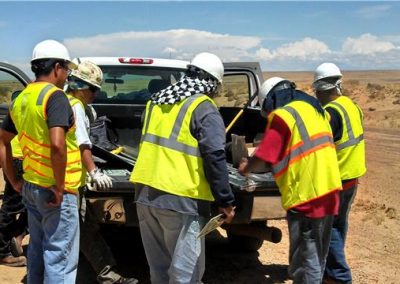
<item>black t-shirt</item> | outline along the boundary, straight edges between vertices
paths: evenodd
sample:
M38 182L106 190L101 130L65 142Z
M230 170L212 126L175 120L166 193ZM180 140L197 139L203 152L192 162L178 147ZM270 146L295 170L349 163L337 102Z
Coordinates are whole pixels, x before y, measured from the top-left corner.
M338 111L335 109L331 107L327 107L326 110L330 115L331 116L330 123L332 129L334 140L335 142L340 140L342 137L343 129L342 118Z
M68 99L63 91L55 91L50 97L46 105L47 121L48 128L57 127L63 127L67 132L69 128L73 126L74 122L74 117L73 112ZM3 122L2 129L12 133L17 134L18 133L16 129L15 125L11 118L9 112Z

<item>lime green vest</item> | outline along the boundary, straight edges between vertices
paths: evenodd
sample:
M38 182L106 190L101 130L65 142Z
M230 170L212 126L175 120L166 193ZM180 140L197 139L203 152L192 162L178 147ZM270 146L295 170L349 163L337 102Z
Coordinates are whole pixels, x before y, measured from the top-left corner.
M139 183L147 185L162 191L181 196L210 201L214 199L204 172L203 165L203 160L200 153L197 141L190 132L190 123L193 112L199 104L207 100L213 103L212 100L205 95L195 95L173 105L155 105L149 101L146 107L145 123L143 128L141 145L138 157L133 171L130 180L135 183Z
M50 187L55 185L54 175L51 162L50 141L47 123L46 105L49 98L54 92L60 89L49 83L43 82L30 83L13 102L10 109L11 116L18 132L18 137L23 154L23 168L24 172L23 176L24 180L38 185L44 187ZM82 171L81 170L81 159L80 152L76 143L75 132L75 125L66 134L67 158L67 164L65 178L65 190L72 193L76 193L80 183Z
M19 143L18 136L16 136L11 140L12 156L13 158L22 159L23 157L22 149L21 148Z
M277 184L280 190L282 197L282 206L287 210L325 195L335 190L341 190L341 183L338 165L336 157L335 146L333 142L332 134L328 119L319 114L311 105L301 101L294 101L281 108L275 110L268 116L268 121L271 122L274 116L279 116L286 124L291 132L291 137L282 160L272 165L272 170Z
M365 157L365 143L363 133L364 133L362 124L363 114L360 108L349 98L345 96L341 96L333 101L328 103L325 108L330 107L336 110L340 114L343 126L343 130L341 139L335 142L340 171L342 180L354 179L360 177L365 174L366 170Z

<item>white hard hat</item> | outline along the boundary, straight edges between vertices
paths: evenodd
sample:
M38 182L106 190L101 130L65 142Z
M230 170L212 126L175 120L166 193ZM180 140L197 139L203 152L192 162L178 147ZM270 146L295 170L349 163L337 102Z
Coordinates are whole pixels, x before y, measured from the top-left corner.
M331 63L323 63L317 67L314 73L314 79L313 88L317 90L327 90L335 88L340 88L341 80L343 76L340 70L335 64ZM324 80L328 78L330 79L328 80Z
M260 106L262 107L265 99L270 91L277 85L281 82L286 81L288 81L287 80L280 77L271 77L263 83L261 87L258 95L259 99Z
M316 68L314 75L314 82L325 78L334 77L342 78L343 76L340 70L335 64L331 63L323 63Z
M205 52L196 55L192 60L189 66L194 66L203 70L214 77L216 79L221 83L223 78L224 70L223 64L219 57L211 53Z
M70 76L77 78L80 80L85 82L92 86L94 86L100 89L103 81L103 74L101 69L97 65L90 61L83 61L83 62L79 64L75 70L72 70Z
M64 45L57 41L53 40L45 40L41 42L40 42L35 46L33 50L31 63L35 61L35 60L44 59L57 59L64 60L68 62L68 66L71 70L76 68L76 64L72 62L71 61L69 53L67 49Z

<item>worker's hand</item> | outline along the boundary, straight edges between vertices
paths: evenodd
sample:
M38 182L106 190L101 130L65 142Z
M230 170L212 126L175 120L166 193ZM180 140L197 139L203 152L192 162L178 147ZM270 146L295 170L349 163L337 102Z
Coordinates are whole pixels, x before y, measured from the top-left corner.
M241 175L246 176L247 176L248 172L247 169L248 163L248 159L246 158L242 158L239 165L238 171Z
M100 190L106 190L111 188L112 186L112 178L100 171L100 169L96 168L90 172L89 175L91 179L91 182L95 182Z
M51 190L53 194L53 198L52 201L48 202L48 205L52 207L59 207L61 204L63 200L63 196L64 192L63 188L50 187L50 191Z
M224 216L224 223L230 223L232 220L235 214L235 207L231 206L230 206L223 208L224 207L219 207L219 212L223 214Z

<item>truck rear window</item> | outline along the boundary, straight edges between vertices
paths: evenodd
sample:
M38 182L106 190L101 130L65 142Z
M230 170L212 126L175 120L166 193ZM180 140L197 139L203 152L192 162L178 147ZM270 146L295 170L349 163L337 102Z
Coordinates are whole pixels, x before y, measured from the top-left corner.
M93 104L145 104L149 99L152 94L178 81L184 74L185 70L183 69L162 68L158 67L116 66L101 66L103 72L104 78L101 91L99 91Z

